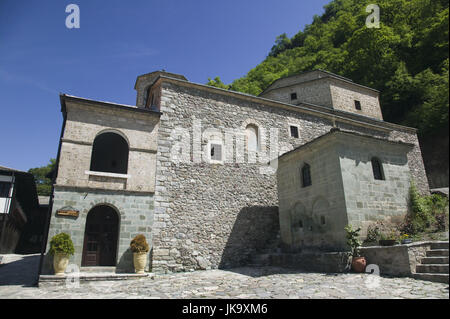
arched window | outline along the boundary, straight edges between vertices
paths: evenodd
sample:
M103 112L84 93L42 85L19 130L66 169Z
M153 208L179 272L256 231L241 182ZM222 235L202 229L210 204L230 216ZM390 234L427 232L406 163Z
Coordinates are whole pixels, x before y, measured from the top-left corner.
M311 185L312 183L311 178L310 165L306 163L305 163L302 168L301 171L302 183L302 187L306 187Z
M377 158L373 157L371 160L372 167L374 178L374 179L379 180L383 180L385 179L382 165L381 161Z
M90 170L93 171L106 172L122 174L127 174L129 150L128 142L123 137L116 133L110 132L99 134L95 139L93 145L91 160Z
M249 124L248 126L247 124L246 130L247 148L248 152L257 152L259 149L259 143L258 128L257 126L253 124Z

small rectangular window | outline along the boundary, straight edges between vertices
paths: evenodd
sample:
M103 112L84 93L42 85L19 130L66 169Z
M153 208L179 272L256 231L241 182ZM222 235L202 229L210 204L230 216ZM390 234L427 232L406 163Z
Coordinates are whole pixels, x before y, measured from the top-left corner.
M211 144L211 151L210 149L211 160L217 161L221 161L222 159L222 145L218 144Z
M291 100L297 100L297 93L291 93Z
M300 137L299 136L298 127L291 125L290 128L290 136L296 138Z
M307 187L312 185L311 174L310 170L310 166L307 164L306 164L302 167L301 171L302 185L302 187Z
M354 103L355 103L355 107L357 110L361 110L361 102L357 100L355 100Z

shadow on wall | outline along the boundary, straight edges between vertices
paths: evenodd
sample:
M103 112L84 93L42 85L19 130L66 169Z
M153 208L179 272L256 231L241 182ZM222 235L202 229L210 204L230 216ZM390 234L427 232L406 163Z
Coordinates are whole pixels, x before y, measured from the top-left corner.
M116 265L116 273L135 273L133 257L133 253L129 247L122 255L119 259ZM152 267L153 249L152 247L147 255L147 260L146 271L152 271Z
M133 259L133 254L130 248L128 248L120 257L116 265L116 272L119 273L129 273L134 272Z
M276 236L279 231L278 206L251 206L242 208L238 214L220 260L219 268L222 269L241 266L246 264L250 261L251 255L257 253L267 247L272 241L276 240Z

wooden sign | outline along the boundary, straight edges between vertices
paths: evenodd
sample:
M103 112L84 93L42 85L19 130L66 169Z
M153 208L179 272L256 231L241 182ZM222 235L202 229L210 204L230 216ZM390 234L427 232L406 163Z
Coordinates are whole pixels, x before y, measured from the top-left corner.
M61 216L78 217L79 216L79 212L80 211L69 208L62 208L64 209L57 210L56 214L57 216Z

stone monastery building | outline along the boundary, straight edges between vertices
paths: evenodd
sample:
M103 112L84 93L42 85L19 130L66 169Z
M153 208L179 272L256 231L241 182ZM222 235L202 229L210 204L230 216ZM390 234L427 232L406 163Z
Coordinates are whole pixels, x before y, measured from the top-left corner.
M320 70L275 80L259 97L189 82L184 76L161 71L138 76L135 85L137 93L136 106L124 105L87 99L64 94L60 95L63 121L48 238L62 232L69 233L75 245L75 254L70 262L81 266L115 266L117 272L133 272L132 254L129 248L130 241L136 234L144 234L151 247L148 265L152 272L184 271L244 265L256 253L267 247L280 235L283 246L288 249L344 250L343 227L349 223L364 230L371 221L404 215L407 210L408 190L412 179L422 193L429 193L429 187L415 129L383 121L377 90L357 84L346 78ZM51 258L45 255L43 273L52 273Z

